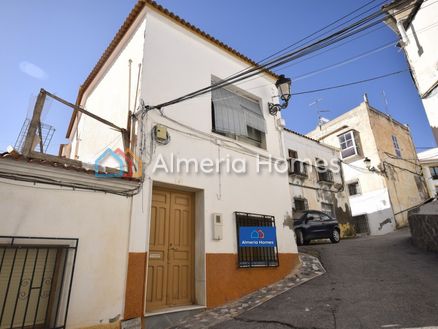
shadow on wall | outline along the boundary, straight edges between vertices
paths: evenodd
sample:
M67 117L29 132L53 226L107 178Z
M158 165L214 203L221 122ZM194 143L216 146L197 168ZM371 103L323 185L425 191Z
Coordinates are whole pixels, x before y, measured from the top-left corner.
M350 237L355 237L356 233L355 226L352 220L352 217L349 204L345 202L344 206L345 210L340 206L339 206L337 201L335 198L335 211L336 219L338 220L341 231L341 238Z

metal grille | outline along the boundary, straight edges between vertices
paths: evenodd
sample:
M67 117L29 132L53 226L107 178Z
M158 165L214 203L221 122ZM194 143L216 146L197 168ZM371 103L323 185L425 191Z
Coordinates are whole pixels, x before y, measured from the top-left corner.
M360 215L358 216L354 216L352 219L353 224L354 222L354 227L357 234L370 234L370 230L367 216L365 215Z
M239 227L248 226L275 227L275 217L267 215L254 214L241 212L235 212L237 232L238 258L238 266L243 268L254 267L275 267L279 266L278 249L276 243L274 247L240 247L239 244L240 239L239 232Z
M0 329L13 328L34 328L55 329L65 328L78 243L78 239L22 237L0 236Z
M48 124L40 123L38 126L36 138L35 138L33 147L36 147L38 145L41 153L46 152L49 146L55 131L54 127ZM28 133L31 120L27 118L24 122L20 131L19 135L17 139L14 147L18 152L22 153L25 140Z

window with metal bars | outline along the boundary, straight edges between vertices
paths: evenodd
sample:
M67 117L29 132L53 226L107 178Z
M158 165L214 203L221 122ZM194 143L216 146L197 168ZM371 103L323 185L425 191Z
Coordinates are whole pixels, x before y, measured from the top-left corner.
M241 212L235 212L237 234L238 258L238 267L242 268L259 267L275 267L279 266L278 250L276 242L274 247L240 247L239 240L240 242L240 227L271 227L275 228L275 217L267 215L256 214Z
M0 236L0 328L31 328L60 329L65 328L66 323L77 249L78 239Z

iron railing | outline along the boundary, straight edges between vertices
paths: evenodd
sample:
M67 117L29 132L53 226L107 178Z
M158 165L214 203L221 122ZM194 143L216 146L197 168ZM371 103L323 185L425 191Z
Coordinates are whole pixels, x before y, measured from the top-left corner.
M78 239L70 238L53 238L0 236L0 329L31 328L58 329L65 328L68 311L78 244Z
M239 228L246 226L275 227L275 217L271 216L241 212L235 212L237 233L238 263L238 267L242 267L246 268L251 267L275 267L279 266L279 261L277 244L275 241L275 247L239 247L240 235Z

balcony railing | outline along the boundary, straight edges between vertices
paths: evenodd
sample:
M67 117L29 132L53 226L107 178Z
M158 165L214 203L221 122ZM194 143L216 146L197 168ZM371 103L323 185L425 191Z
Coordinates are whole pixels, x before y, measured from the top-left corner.
M333 183L334 181L333 176L333 172L330 170L329 169L320 167L319 169L318 167L318 182L322 182Z

